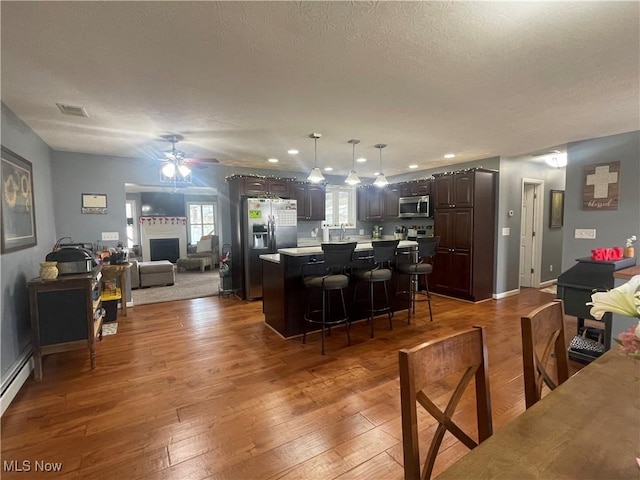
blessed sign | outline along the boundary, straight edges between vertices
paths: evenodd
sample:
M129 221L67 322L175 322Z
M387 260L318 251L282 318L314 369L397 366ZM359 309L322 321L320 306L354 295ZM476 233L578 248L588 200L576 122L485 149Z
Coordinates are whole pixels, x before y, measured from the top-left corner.
M616 161L607 163L589 166L585 167L585 175L583 187L583 197L582 210L617 210L619 202L620 162Z

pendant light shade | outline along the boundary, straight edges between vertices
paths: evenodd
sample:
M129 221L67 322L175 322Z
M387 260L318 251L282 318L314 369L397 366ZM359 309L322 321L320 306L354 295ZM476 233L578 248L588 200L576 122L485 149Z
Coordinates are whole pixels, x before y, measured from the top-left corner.
M162 171L162 172L166 177L171 178L175 175L176 169L176 165L172 162L163 166Z
M382 170L382 149L386 147L386 144L376 144L375 147L379 149L380 161L379 173L377 177L374 182L374 185L381 188L387 186L389 183L384 174Z
M345 181L348 185L353 186L362 183L358 176L355 170L355 145L361 142L356 139L352 139L347 142L352 144L353 148L352 170L350 172Z
M317 139L323 135L318 133L317 133L313 133L308 136L314 139L314 167L307 178L308 182L317 183L324 181L325 179L320 170L317 166Z

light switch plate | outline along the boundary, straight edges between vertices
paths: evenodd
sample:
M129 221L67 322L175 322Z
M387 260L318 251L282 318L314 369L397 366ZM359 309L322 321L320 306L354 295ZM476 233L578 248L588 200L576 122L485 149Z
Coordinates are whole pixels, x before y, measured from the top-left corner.
M596 237L596 229L575 229L575 231L574 238L579 239L595 239Z
M102 232L101 236L101 240L104 241L108 241L112 240L115 241L119 240L119 232Z
M502 228L502 236L509 236L510 234L510 227L506 227Z

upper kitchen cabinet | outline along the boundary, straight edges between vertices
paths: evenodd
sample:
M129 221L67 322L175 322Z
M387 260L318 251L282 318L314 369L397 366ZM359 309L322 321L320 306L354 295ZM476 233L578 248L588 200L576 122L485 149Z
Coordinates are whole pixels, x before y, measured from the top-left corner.
M372 186L365 186L358 188L357 192L358 200L358 220L363 221L375 221L398 218L398 202L400 195L400 188L399 184L390 184L383 188Z
M475 177L474 172L468 171L436 176L434 183L435 197L435 208L472 207L474 198L474 181Z
M432 188L432 180L428 179L423 179L414 181L397 184L400 188L400 196L405 197L430 195Z
M325 220L326 196L326 186L321 184L301 183L294 183L294 197L297 201L297 216L298 220Z
M250 196L273 195L283 198L291 198L295 195L293 189L294 182L283 179L256 177L242 177L241 195Z

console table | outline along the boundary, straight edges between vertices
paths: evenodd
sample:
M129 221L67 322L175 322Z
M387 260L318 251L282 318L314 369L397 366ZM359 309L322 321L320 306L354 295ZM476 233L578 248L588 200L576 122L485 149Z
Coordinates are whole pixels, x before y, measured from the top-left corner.
M30 302L32 341L34 352L34 377L36 381L42 380L42 356L49 354L85 348L89 348L91 369L95 368L95 337L102 338L102 327L103 311L101 307L101 273L99 267L90 273L62 275L54 280L43 280L38 277L28 282Z

